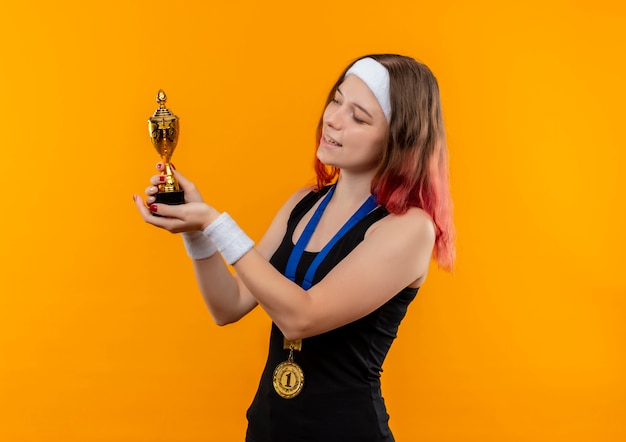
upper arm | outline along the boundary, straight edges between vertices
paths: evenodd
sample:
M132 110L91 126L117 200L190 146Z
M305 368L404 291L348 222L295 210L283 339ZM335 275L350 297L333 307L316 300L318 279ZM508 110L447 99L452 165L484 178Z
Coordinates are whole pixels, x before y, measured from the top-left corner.
M404 288L422 282L429 265L435 238L434 226L427 214L419 209L412 209L404 215L390 215L375 223L368 231L364 240L331 270L322 280L307 291L286 278L268 262L268 257L278 246L284 235L289 214L295 205L288 202L278 214L264 239L264 243L238 261L235 265L238 275L248 286L246 295L252 297L252 293L286 337L291 340L314 336L352 322L370 313L385 303Z
M434 227L429 217L419 209L411 209L408 213L401 215L390 215L375 224L364 240L325 277L308 291L311 309L301 329L302 335L311 336L350 323L370 313L385 303L404 288L424 279L429 266L435 239Z

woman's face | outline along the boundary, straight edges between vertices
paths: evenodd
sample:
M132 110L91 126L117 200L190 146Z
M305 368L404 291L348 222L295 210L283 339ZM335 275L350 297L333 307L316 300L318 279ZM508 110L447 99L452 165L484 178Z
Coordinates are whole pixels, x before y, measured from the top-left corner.
M333 99L325 109L322 120L323 125L317 156L322 163L339 168L345 172L368 172L374 170L380 161L387 138L388 124L382 109L374 95L365 83L359 78L353 75L348 75L338 88Z

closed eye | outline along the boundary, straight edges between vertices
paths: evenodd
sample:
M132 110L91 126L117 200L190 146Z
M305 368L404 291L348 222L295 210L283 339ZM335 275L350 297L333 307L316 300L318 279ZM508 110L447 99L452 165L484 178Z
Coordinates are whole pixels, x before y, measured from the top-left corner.
M333 103L339 105L341 104L341 98L343 98L343 94L340 89L337 89L335 92L333 99L330 101Z

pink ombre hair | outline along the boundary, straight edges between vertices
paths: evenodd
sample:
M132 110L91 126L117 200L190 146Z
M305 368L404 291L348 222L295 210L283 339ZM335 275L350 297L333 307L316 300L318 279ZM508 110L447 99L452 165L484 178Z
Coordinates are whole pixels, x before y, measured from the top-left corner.
M455 258L455 234L453 220L453 207L449 187L448 156L438 83L428 67L408 57L390 54L367 55L387 68L390 78L391 115L388 140L376 174L372 181L372 194L376 195L379 203L391 213L403 214L411 207L419 207L430 215L435 225L436 235L433 257L443 269L452 271ZM334 181L340 173L339 169L326 166L316 158L314 166L317 177L317 186L320 188ZM333 87L326 101L326 106L332 99L351 64L342 74ZM317 133L317 146L320 139L323 121L320 117Z

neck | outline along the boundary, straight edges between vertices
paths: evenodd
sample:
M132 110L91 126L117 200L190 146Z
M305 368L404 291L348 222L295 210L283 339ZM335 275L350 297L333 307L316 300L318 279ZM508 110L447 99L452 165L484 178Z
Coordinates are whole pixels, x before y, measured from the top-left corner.
M337 202L343 205L347 206L361 203L371 195L371 182L374 174L353 174L345 173L342 171L339 176L333 198Z

